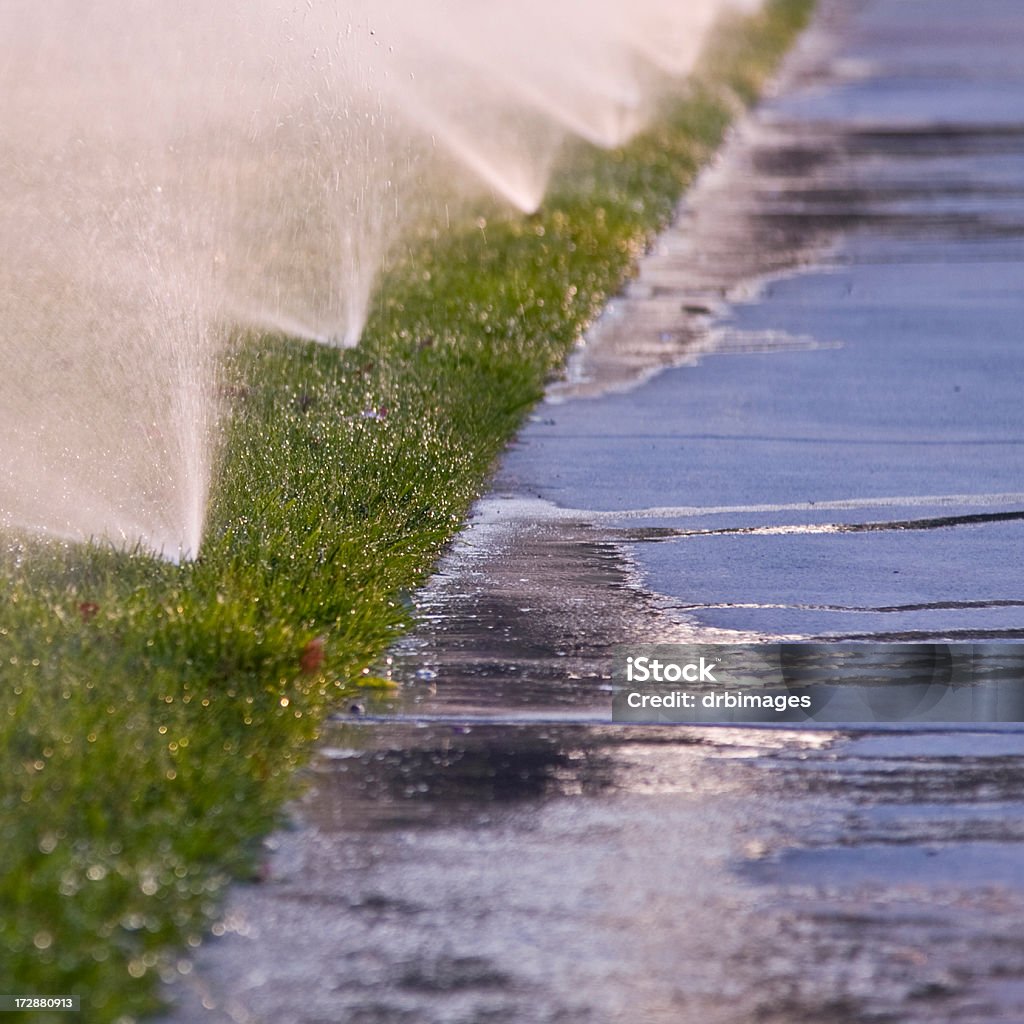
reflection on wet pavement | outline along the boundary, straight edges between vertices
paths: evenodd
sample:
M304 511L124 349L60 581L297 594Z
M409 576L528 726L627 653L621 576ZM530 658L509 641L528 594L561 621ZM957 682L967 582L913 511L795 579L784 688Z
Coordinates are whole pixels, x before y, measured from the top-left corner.
M1024 806L1024 736L1013 733L886 733L851 737L826 732L738 729L625 729L606 726L380 726L359 723L335 728L315 768L316 783L302 809L306 828L281 837L269 881L238 891L229 921L239 934L207 951L206 976L231 981L207 992L209 1020L408 1022L668 1022L1013 1021L1024 1012L1024 938L1018 929L1024 907L1018 868Z

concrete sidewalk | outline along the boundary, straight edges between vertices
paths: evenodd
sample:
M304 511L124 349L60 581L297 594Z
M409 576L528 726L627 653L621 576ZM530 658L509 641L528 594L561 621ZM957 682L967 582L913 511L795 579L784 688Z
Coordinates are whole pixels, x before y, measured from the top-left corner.
M503 465L495 492L521 526L572 516L619 540L630 530L628 550L646 588L700 627L758 636L1011 637L1024 635L1024 399L1024 8L1010 0L832 4L828 16L842 21L839 52L822 49L736 139L704 191L714 200L701 208L701 193L626 302L664 306L674 284L665 266L675 260L685 287L678 320L688 320L695 360L621 393L565 402L558 392L525 430ZM760 265L774 273L739 301L708 302L708 280L742 296ZM603 370L601 329L575 371ZM613 335L631 322L614 313L604 330ZM799 272L777 274L787 252ZM747 277L728 281L737 266Z

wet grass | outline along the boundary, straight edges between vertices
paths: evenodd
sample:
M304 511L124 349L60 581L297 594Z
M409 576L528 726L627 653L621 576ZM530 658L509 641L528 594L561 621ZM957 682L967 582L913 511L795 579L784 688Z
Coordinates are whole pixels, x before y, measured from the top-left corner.
M260 840L276 823L324 717L372 680L365 674L408 620L403 594L422 580L483 484L494 459L588 323L617 288L724 131L740 100L750 101L809 10L811 0L771 0L762 16L733 25L685 98L675 101L652 129L619 152L573 152L539 214L527 217L496 215L414 247L384 283L362 345L345 353L277 339L240 338L225 371L231 414L201 559L179 567L142 555L23 542L0 556L0 851L0 993L80 994L88 1021L132 1021L158 1008L159 982L191 970L189 956L219 924L220 897L227 882L258 875Z

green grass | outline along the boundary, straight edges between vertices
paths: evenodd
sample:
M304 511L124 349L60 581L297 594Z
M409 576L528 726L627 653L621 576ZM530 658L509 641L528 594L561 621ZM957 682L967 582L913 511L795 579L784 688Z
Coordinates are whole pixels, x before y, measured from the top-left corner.
M812 0L770 0L764 14L731 26L685 97L674 102L651 130L621 150L604 154L578 147L568 158L540 213L526 217L490 212L486 223L417 243L385 281L361 347L343 352L277 339L240 338L227 367L231 414L201 559L178 567L144 555L27 542L0 557L5 598L0 609L0 993L79 993L89 1021L132 1021L158 1008L158 980L181 970L217 920L224 886L257 870L259 841L278 821L325 715L339 706L408 620L403 594L420 582L483 485L493 461L587 324L616 290L723 133L740 100L750 101L807 14Z

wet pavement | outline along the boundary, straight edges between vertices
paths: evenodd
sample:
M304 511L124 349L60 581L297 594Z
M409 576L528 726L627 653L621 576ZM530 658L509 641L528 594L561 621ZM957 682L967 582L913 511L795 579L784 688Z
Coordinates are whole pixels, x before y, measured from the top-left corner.
M609 653L619 643L864 638L889 640L1018 639L1024 630L1024 589L1015 555L1024 548L1024 416L1020 346L1024 322L1024 11L1015 0L826 0L770 100L737 131L630 287L600 323L504 460L494 488L417 601L422 625L391 653L401 696L361 717L342 715L328 729L293 831L274 837L266 882L236 889L222 926L172 993L178 1007L169 1021L388 1024L758 1024L1024 1021L1024 731L1020 726L829 729L611 726Z
M641 582L704 626L771 637L874 634L954 637L1017 633L1024 587L1013 552L1024 544L1024 404L1020 401L1024 271L1024 16L1017 4L989 3L857 3L839 14L842 48L819 77L810 67L802 81L762 111L730 153L715 185L734 207L728 219L752 220L754 243L788 250L801 271L762 278L748 298L749 278L728 284L730 257L705 243L736 233L715 231L716 204L698 233L703 264L715 264L725 292L742 296L711 315L695 364L667 372L626 393L544 407L503 465L491 514L519 518L536 524L539 510L517 508L524 495L550 504L562 522L568 509L604 532L653 530L629 548Z
M570 724L439 725L340 725L328 739L302 812L305 827L279 837L270 881L237 890L224 926L230 933L204 952L176 1020L539 1024L609 1022L871 1022L1018 1021L1024 1018L1024 897L1020 884L1020 844L1024 834L1024 736L1012 733L887 733L858 735L759 729L652 729Z

